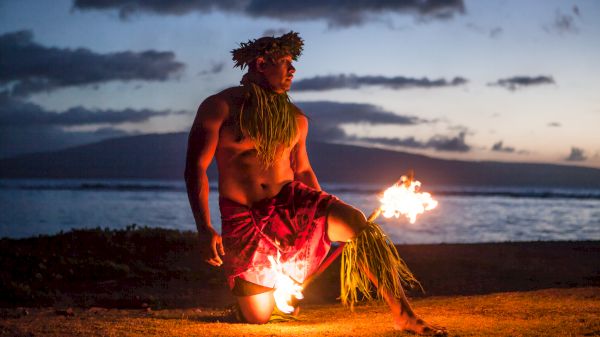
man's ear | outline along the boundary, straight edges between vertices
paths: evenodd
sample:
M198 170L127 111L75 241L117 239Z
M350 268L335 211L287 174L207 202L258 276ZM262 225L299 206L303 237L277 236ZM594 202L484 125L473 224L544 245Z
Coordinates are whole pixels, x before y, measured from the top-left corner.
M264 72L266 64L266 61L264 57L261 56L257 58L255 62L256 62L256 70L259 72Z

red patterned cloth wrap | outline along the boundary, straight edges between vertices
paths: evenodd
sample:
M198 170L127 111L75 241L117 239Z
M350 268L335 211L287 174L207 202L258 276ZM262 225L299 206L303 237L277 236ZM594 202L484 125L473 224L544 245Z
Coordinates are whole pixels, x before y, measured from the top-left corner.
M268 257L278 258L284 273L288 276L301 283L318 268L328 253L331 243L327 235L327 216L329 205L339 200L337 197L311 188L300 182L295 181L285 185L276 197L264 199L249 207L222 197L219 200L222 223L222 238L226 253L223 266L230 288L233 289L235 277L270 288L275 286L276 274L275 269Z

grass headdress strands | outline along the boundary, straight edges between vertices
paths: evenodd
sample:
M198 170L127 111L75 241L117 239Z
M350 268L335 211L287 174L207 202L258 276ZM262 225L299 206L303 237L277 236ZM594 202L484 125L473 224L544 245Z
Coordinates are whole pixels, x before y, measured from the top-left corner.
M292 107L287 93L277 94L254 83L250 82L244 85L248 88L248 94L246 99L244 108L240 110L239 119L239 124L242 134L247 134L250 138L254 140L258 158L265 167L270 167L280 157L283 152L281 146L290 147L298 132L296 113Z
M285 55L291 55L295 62L302 52L304 42L297 32L291 31L279 37L261 37L261 38L240 43L240 47L231 51L233 56L232 58L235 63L234 67L240 67L242 70L259 57L264 57L272 60Z

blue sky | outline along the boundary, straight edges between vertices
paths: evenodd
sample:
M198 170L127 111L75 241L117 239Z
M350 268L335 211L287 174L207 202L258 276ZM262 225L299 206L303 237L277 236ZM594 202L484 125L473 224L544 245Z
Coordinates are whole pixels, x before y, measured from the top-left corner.
M600 3L596 1L444 1L445 6L436 7L434 1L398 1L394 6L379 0L345 9L331 5L332 1L268 2L254 0L210 1L159 1L123 0L110 1L111 7L101 0L15 1L0 0L0 52L4 54L0 79L0 157L35 151L49 150L127 134L188 131L198 104L206 97L238 82L243 72L233 68L230 52L238 43L270 33L298 31L305 40L305 51L296 64L297 74L290 95L312 119L310 136L314 139L387 148L452 159L558 163L600 167L600 94L600 42Z

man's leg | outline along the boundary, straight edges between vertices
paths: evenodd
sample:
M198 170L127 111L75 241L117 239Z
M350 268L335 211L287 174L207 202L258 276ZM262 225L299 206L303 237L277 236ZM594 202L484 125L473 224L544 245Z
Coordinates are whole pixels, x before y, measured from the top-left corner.
M234 287L232 290L237 299L240 311L245 321L252 324L263 324L269 321L275 305L273 295L274 289L266 287L236 277L234 281Z
M247 323L256 324L264 324L268 322L274 309L274 304L273 291L269 291L264 293L247 296L237 296L237 299L241 312Z
M367 226L367 219L361 211L349 205L342 203L333 203L330 208L327 220L328 224L328 236L331 241L345 242L354 238ZM394 321L394 327L399 330L404 330L419 333L434 333L444 329L427 324L417 316L412 309L404 293L399 297L388 291L384 291L383 295L384 299L390 308ZM371 271L365 270L370 280L377 286L377 281Z

